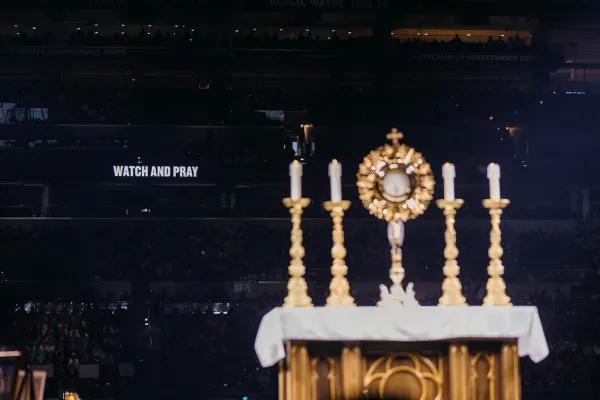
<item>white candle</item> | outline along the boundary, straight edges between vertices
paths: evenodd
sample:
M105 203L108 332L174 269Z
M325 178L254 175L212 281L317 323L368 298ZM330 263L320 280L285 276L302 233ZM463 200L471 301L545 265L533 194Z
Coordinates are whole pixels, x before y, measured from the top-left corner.
M296 200L300 199L302 195L302 187L301 183L302 171L302 164L297 161L293 161L290 165L289 169L291 190L291 199Z
M455 201L455 189L454 185L455 173L455 166L450 163L444 163L442 170L442 174L444 182L444 200Z
M487 176L489 180L490 194L490 200L500 200L500 168L498 164L490 163L487 168Z
M334 159L329 165L329 169L328 171L330 179L330 184L331 202L340 202L342 199L341 183L342 169L341 163Z

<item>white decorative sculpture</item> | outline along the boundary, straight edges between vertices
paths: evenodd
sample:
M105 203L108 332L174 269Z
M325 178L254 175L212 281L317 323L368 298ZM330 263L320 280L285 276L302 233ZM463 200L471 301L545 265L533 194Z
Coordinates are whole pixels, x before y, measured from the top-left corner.
M420 306L418 302L415 297L414 287L414 283L409 283L405 292L401 286L392 285L389 289L384 284L380 285L380 301L377 305L383 306L394 305L392 306L414 307L418 307Z
M380 285L380 299L379 306L391 305L409 307L420 306L415 297L414 287L413 283L409 283L405 292L402 286L402 281L404 278L404 269L402 266L402 251L401 247L404 240L404 224L400 221L390 221L388 224L388 238L390 243L391 249L392 266L390 270L390 278L393 283L389 289L384 285Z

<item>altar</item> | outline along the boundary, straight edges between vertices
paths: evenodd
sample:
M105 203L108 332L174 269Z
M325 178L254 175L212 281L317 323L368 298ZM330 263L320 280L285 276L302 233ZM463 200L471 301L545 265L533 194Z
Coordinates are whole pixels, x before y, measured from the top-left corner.
M548 348L536 307L428 307L410 308L362 307L352 308L319 307L315 308L275 308L262 319L255 344L256 353L262 366L266 367L279 364L279 399L348 399L371 398L413 400L449 399L454 400L519 400L521 394L518 356L526 356L537 362L548 356Z
M404 284L403 250L405 223L422 215L433 199L435 182L430 166L416 150L399 142L404 136L395 129L386 136L392 143L378 147L366 155L358 168L357 183L360 200L371 215L388 223L387 238L390 245L390 286L381 283L379 307L357 307L347 279L346 250L344 243L343 218L351 203L341 198L341 164L334 159L329 166L332 200L323 203L332 220L331 279L325 307L314 307L306 284L301 216L311 200L301 196L302 164L296 161L290 165L291 196L282 201L290 213L292 224L288 289L282 308L275 308L263 317L255 342L256 353L263 368L278 365L279 400L358 399L435 400L521 400L519 357L528 356L534 363L543 360L549 352L536 306L514 307L506 291L501 241L501 215L511 201L500 197L500 168L496 163L488 166L490 197L481 203L489 212L491 224L487 286L483 306L468 306L462 292L455 225L457 212L465 202L454 197L455 168L449 162L443 165L444 197L435 202L445 218L443 279L438 307L422 307L417 300L413 283Z

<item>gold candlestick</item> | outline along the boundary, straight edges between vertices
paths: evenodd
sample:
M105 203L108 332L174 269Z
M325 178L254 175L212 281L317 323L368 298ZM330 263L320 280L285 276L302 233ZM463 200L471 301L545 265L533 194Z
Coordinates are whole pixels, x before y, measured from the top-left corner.
M510 299L506 294L506 285L502 277L504 273L504 267L501 260L503 254L503 250L501 246L501 237L500 222L503 211L511 202L506 199L495 200L487 199L483 201L484 207L488 209L491 217L490 246L488 253L490 259L490 263L487 270L490 277L486 286L487 293L482 305L486 306L512 306Z
M289 253L291 257L291 262L288 269L290 277L287 288L288 293L284 300L283 307L313 307L312 300L307 293L307 284L304 278L305 271L305 267L302 260L305 254L305 250L303 246L303 233L300 226L303 209L307 207L310 203L310 199L306 198L302 198L295 200L288 198L284 198L283 203L289 210L291 217L292 224L291 237L291 245Z
M338 306L351 307L355 306L355 302L350 293L349 283L346 277L348 270L345 260L346 253L346 249L344 245L343 216L345 211L349 209L351 201L343 201L335 202L328 201L323 203L325 210L329 211L333 221L333 228L332 232L333 244L331 251L333 262L331 269L332 279L330 283L330 294L326 301L326 306Z
M455 218L457 211L463 204L463 200L458 199L454 200L449 200L443 199L436 202L437 206L442 209L446 220L445 243L444 256L446 260L443 269L445 278L442 285L442 295L439 300L438 306L462 306L467 305L465 298L462 294L462 286L458 276L460 272L460 268L457 262L457 258L459 253L456 244Z

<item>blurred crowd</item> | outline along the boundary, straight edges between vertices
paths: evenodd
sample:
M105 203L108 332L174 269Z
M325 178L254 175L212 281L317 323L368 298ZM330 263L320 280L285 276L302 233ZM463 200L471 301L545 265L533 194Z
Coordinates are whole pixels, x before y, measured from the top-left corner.
M219 392L226 392L237 389L244 395L253 394L276 393L277 377L275 368L265 370L260 368L253 353L253 339L261 317L272 308L280 305L285 293L273 293L257 299L242 298L234 303L228 313L202 313L192 314L182 312L162 317L163 347L154 357L169 359L160 369L171 379L181 385L194 379ZM526 399L541 398L558 400L568 392L574 393L582 399L589 398L589 392L597 394L597 381L600 377L600 366L597 361L600 356L600 343L596 334L600 326L596 316L600 309L600 302L593 286L576 286L572 293L566 294L557 289L548 291L531 289L512 299L516 305L528 305L533 304L538 306L551 351L550 357L537 365L527 360L522 361L523 388ZM470 291L466 293L470 304L480 304L482 287L473 285ZM376 300L372 294L358 292L353 293L359 305L372 305ZM436 305L437 295L419 296L422 305ZM323 295L312 292L313 298L317 304L323 304ZM198 365L211 365L210 370L197 371ZM248 332L242 336L238 332Z
M199 303L209 301L204 297L173 304L157 296L151 306L150 322L147 327L118 323L125 318L133 318L127 311L108 312L108 317L101 317L101 311L44 312L40 310L19 311L15 322L8 328L17 347L25 350L33 365L54 365L54 377L49 381L58 388L86 388L86 381L105 393L110 385L122 387L116 363L134 360L131 349L142 346L137 355L145 360L135 364L135 375L139 374L142 382L135 386L136 393L144 392L147 398L163 398L176 390L192 392L201 388L206 393L234 393L264 399L276 393L277 373L275 368L261 369L254 354L253 340L262 316L272 308L280 305L284 296L283 292L274 292L257 298L239 297L231 300L225 311L210 306L197 308ZM522 359L523 388L526 399L540 398L559 399L567 393L572 393L586 400L590 393L596 393L600 370L598 362L600 347L596 333L600 327L597 316L600 308L597 292L593 287L579 284L574 285L569 293L531 289L511 299L517 305L537 304L551 352L547 359L538 364ZM370 305L376 300L372 293L362 293L355 290L353 294L360 305ZM466 293L470 304L481 304L481 286L474 286ZM436 305L437 295L430 293L426 296L418 296L422 305ZM92 377L80 373L78 368L89 368L98 365L99 375ZM323 302L323 296L319 293L311 293L315 302ZM131 337L137 337L138 346L131 345Z
M278 30L257 32L256 29L246 31L237 29L230 34L219 35L202 33L193 29L178 26L164 31L159 28L144 27L136 34L118 30L112 34L105 31L100 32L98 28L87 30L79 28L64 36L50 32L42 33L37 30L0 34L0 45L29 46L59 46L63 45L80 46L167 47L214 48L259 49L324 49L341 48L373 50L375 48L386 49L431 51L484 52L509 52L532 51L528 45L531 38L521 38L518 34L513 37L504 36L490 37L486 40L474 41L465 35L464 40L457 34L449 40L440 40L424 36L406 37L390 36L388 40L383 41L379 38L357 34L353 36L351 32L338 32L334 29L322 36L308 29L299 31L287 30L284 35Z
M66 291L62 301L20 303L4 333L9 342L25 351L33 364L53 364L56 386L79 387L87 378L76 366L98 365L100 374L92 380L94 386L121 385L117 364L121 362L135 362L136 375L145 377L135 389L164 399L176 386L190 388L191 382L218 392L272 393L277 382L275 369L261 370L253 353L253 341L261 316L282 302L289 256L289 222L260 220L114 221L76 220L72 221L4 223L0 228L0 261L6 281L67 279L75 284L94 281L130 281L135 285L162 281L164 289L184 283L236 282L242 289L246 282L274 282L273 289L247 297L245 290L167 292L147 287L132 294L113 294L111 298L128 299L132 302L105 302L103 307L91 292L82 294L72 303L64 301L73 295ZM552 351L549 359L535 366L523 360L524 391L592 390L599 376L600 343L597 339L600 305L597 289L598 229L587 224L558 224L553 228L542 225L507 222L503 226L504 263L508 285L520 285L513 297L514 304L537 304ZM376 283L388 281L389 250L384 223L348 219L345 225L349 280L355 282L354 295L362 306L376 303ZM409 224L403 252L408 281L413 281L422 305L435 305L439 292L424 292L428 282L441 282L443 259L443 224L425 222ZM465 221L458 226L461 278L470 304L480 304L485 291L489 224ZM323 304L330 275L330 245L330 221L309 219L303 224L306 253L307 278L315 304ZM373 282L373 291L363 291L359 282ZM81 304L81 295L88 298Z
M440 86L425 80L416 90L366 84L352 87L309 84L304 88L262 86L251 81L215 77L201 78L180 78L177 82L161 81L132 72L129 79L115 79L100 83L93 80L32 81L24 85L4 86L0 89L0 124L37 124L41 123L119 125L244 126L280 125L293 120L287 113L304 112L309 121L319 126L350 123L373 124L402 119L405 124L422 123L424 119L434 129L476 126L484 124L514 124L549 109L539 106L540 99L556 102L558 107L574 107L568 103L572 97L556 96L550 99L534 90L521 89L510 82L483 84L469 91L451 89L440 90ZM587 103L593 103L594 98L586 97ZM412 98L410 104L404 101L407 96ZM585 114L585 108L577 110L579 114ZM486 102L477 101L485 96Z
M252 189L234 187L250 183L286 186L288 181L286 164L295 159L304 160L306 193L327 193L326 165L333 157L343 162L345 184L354 186L353 171L367 151L383 143L385 133L393 126L398 126L406 135L405 141L423 153L440 181L438 172L441 164L449 160L457 165L457 184L486 186L485 166L491 161L502 165L503 189L513 201L512 215L563 218L574 217L572 204L581 203L580 194L569 193L568 187L593 188L593 179L599 172L595 158L600 146L589 130L598 123L598 113L594 112L597 96L552 93L542 97L512 93L486 95L486 102L466 94L421 96L408 103L400 101L381 102L374 93L321 96L316 107L332 121L343 115L380 116L376 126L364 128L359 124L330 129L318 124L318 115L314 116L308 111L302 114L303 118L315 121L314 133L307 138L294 120L271 121L282 126L266 126L266 112L250 112L263 118L263 125L254 127L158 127L136 126L111 127L103 126L69 127L40 124L0 125L0 181L21 186L1 186L0 207L13 207L10 211L1 211L4 216L139 216L142 209L152 209L152 216L206 216L229 209L234 215L267 216L265 210L282 210L279 202L288 192L278 189L276 198L268 199L248 194ZM106 183L133 183L114 179L112 165L192 165L200 167L197 178L184 183L216 185L213 194L207 188L194 194L185 189L166 189L155 196L141 196L137 199L124 199L137 196L132 190L106 190ZM50 209L37 204L42 195L32 196L34 188L21 184L51 186ZM460 211L465 216L472 214L486 190L473 196L473 203L461 188L461 196L467 200L467 207ZM576 154L573 161L555 162L566 154ZM567 112L577 117L568 123L560 116ZM554 182L538 193L533 186L543 186L544 182ZM177 196L176 192L186 192L176 200L162 200ZM353 188L348 199L356 201L356 192ZM273 191L257 190L265 198ZM124 101L124 105L141 104L135 101ZM260 110L256 104L246 110ZM152 115L165 115L158 110ZM98 93L90 87L89 93Z
M52 309L39 310L26 302L21 309L16 310L22 317L15 321L11 328L17 348L26 350L29 361L36 364L52 364L59 367L60 374L73 367L69 373L76 373L80 364L98 363L112 365L121 360L121 353L127 354L130 344L124 345L122 330L126 323L126 315L120 310L96 310L93 304L59 304Z
M159 150L169 147L172 160L186 159L198 163L204 160L213 163L215 158L225 161L233 155L232 164L255 165L276 157L288 160L313 154L323 163L335 158L356 164L371 146L380 145L389 127L396 126L406 134L406 142L416 147L433 163L452 161L466 166L465 171L474 171L492 161L500 163L505 174L513 166L519 170L518 175L528 174L534 179L549 170L573 184L588 183L588 176L577 170L579 163L595 168L594 158L600 147L589 131L598 123L598 114L594 112L597 96L559 93L542 95L533 92L438 93L405 93L412 98L407 104L403 95L390 98L376 90L318 91L303 94L219 88L179 90L159 90L148 86L104 88L78 84L62 93L17 87L0 94L0 101L6 101L6 109L0 108L0 136L0 151L5 152L0 161L10 157L10 166L20 158L29 162L33 157L24 151L44 149L113 151L99 154L87 153L80 157L91 161L99 157L130 159L129 164L137 161L137 157L168 156ZM30 120L14 121L15 109L32 107L45 99L49 104L46 118L37 125ZM293 139L302 135L299 125L307 121L314 123L314 137L293 147ZM562 151L578 152L578 163L555 163ZM82 129L49 125L62 122L99 125ZM64 162L77 156L73 153L60 155ZM178 125L153 127L139 125L170 123ZM577 117L568 121L560 117L565 112ZM46 171L29 163L31 171ZM297 110L301 117L294 119L293 112L287 110ZM336 130L324 128L333 125L339 126ZM276 112L279 118L269 119ZM23 167L17 171L30 172ZM107 126L119 123L121 127Z
M126 303L123 309L112 304L90 302L86 303L56 301L51 303L24 302L16 304L12 318L13 322L2 329L2 337L13 349L22 351L29 365L43 366L49 374L47 395L56 395L55 390L90 391L89 385L81 385L80 377L95 379L97 383L96 393L99 387L105 393L111 392L109 386L119 379L119 362L131 362L133 358L133 347L130 315L126 309ZM92 295L90 299L97 300Z
M8 280L52 279L56 276L69 276L73 279L129 280L222 281L253 280L282 280L286 274L289 255L289 221L285 219L267 221L259 220L200 220L121 220L25 221L16 226L7 223L0 226L0 263ZM555 226L554 230L540 230L534 222L505 221L503 228L504 261L507 268L506 279L513 281L532 281L555 280L556 271L579 270L596 270L593 263L595 253L586 245L592 236L588 223L578 227L568 221ZM364 219L347 219L344 225L351 277L355 280L386 280L389 251L385 224ZM406 265L419 265L409 269L412 281L440 280L443 261L443 220L438 221L417 221L408 225L404 248ZM463 220L458 223L458 244L461 252L460 264L468 279L479 279L486 275L489 222ZM331 240L322 240L332 235L329 219L316 219L303 222L305 261L310 271L310 279L317 283L329 277ZM42 265L53 266L40 271Z
M275 367L266 370L259 367L253 352L253 338L263 315L271 309L281 305L285 292L274 291L256 298L248 298L243 295L232 302L225 313L215 308L197 312L183 311L183 305L179 311L156 312L156 322L161 321L163 347L155 357L168 357L171 361L163 365L162 374L175 365L182 367L172 371L170 376L181 385L196 378L218 392L241 390L240 396L252 394L276 393L277 375ZM600 309L600 300L596 289L597 279L575 282L570 291L562 291L557 285L556 289L536 289L534 284L511 298L515 305L537 305L551 351L549 357L538 365L526 360L522 361L523 388L526 399L559 399L568 392L573 393L583 399L592 398L588 393L597 393L597 381L600 377L600 344L596 333L600 327L600 321L596 316ZM464 290L470 304L480 304L485 290L482 284L464 284ZM359 305L373 305L377 300L377 290L364 292L354 289L353 294ZM439 293L416 294L422 305L436 305ZM323 304L326 294L320 290L311 290L315 304ZM203 370L201 374L193 368L199 365L211 365L210 371ZM247 331L247 336L238 334Z

